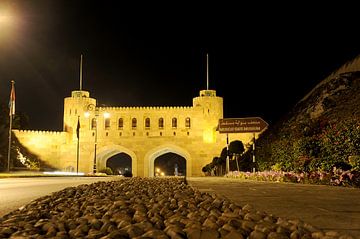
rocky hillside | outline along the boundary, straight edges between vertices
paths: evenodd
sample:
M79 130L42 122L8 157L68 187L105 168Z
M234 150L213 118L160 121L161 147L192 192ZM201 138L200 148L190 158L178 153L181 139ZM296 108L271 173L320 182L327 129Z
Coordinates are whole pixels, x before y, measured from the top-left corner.
M270 128L262 136L258 141L258 150L259 168L262 170L268 169L299 170L331 170L333 166L346 165L349 167L356 167L360 156L360 57L358 57L347 63L322 81L313 89L299 102L295 106L289 114Z
M295 123L304 119L308 119L315 120L321 118L325 118L336 121L351 117L360 118L360 60L359 62L359 71L347 72L337 74L328 79L325 80L318 85L305 97L296 105L293 112L291 112L289 122Z

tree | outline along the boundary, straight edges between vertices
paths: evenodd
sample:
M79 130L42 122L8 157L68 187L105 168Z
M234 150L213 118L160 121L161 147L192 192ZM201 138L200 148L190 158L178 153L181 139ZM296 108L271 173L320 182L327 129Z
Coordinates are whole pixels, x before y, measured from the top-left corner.
M230 156L235 157L236 162L238 171L239 171L239 167L238 160L239 156L245 151L244 146L242 142L238 140L236 140L231 142L230 141L229 148L229 155L232 155Z

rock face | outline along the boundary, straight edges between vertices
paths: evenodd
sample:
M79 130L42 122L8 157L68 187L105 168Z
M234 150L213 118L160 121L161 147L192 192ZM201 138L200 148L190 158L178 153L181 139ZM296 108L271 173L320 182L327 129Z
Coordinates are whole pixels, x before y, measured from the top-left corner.
M356 146L352 149L344 151L340 157L339 162L344 162L348 163L348 157L356 155L360 155L360 151L355 148L359 146L359 142L358 128L360 124L360 57L357 57L340 68L321 82L300 101L295 106L292 111L263 134L258 141L257 155L260 162L260 169L268 169L275 164L281 162L275 157L288 160L287 165L302 158L309 162L313 159L316 159L324 160L332 161L329 155L334 151L340 151L343 149L332 149L325 143L332 144L337 144L337 141L348 141L347 145L343 144L343 148ZM337 138L336 132L330 131L349 131L342 137ZM280 147L286 148L287 154L276 149ZM304 162L295 162L299 164Z
M346 118L353 117L360 118L360 68L359 71L347 72L334 75L326 79L318 85L295 106L294 110L290 113L290 117L289 121L300 121L305 118L313 120L323 117L333 120L340 120Z
M341 235L335 232L325 232L318 230L312 226L299 220L288 220L265 213L257 211L249 205L240 206L220 196L200 192L186 185L182 179L176 178L134 178L111 182L100 182L89 185L81 185L77 187L71 187L36 200L22 208L7 215L0 219L0 238L140 238L204 238L208 239L217 238L341 238Z

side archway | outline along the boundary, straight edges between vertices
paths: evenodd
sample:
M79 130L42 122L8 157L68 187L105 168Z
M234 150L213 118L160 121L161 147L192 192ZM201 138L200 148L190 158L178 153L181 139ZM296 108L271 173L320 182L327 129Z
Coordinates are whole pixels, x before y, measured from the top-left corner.
M188 152L188 151L183 148L176 145L170 144L166 144L157 147L147 152L144 158L144 166L148 167L147 173L148 171L148 177L154 177L154 165L156 158L157 158L162 155L169 153L174 153L179 155L185 159L186 161L186 174L188 175L192 175L192 170L191 172L192 165L192 161L191 156ZM146 173L146 168L145 171Z
M132 151L122 146L118 145L109 145L104 147L103 147L98 150L97 159L97 168L98 170L105 169L106 167L106 163L108 159L118 154L123 153L124 153L130 156L132 161L132 174L133 176L137 176L137 159L136 154Z

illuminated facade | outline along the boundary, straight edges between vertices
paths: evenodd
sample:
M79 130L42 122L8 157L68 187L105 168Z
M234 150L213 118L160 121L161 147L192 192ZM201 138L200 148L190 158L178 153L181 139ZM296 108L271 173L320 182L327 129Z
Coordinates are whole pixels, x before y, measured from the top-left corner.
M89 91L72 91L71 97L64 98L64 126L62 132L32 131L13 130L21 143L50 165L63 171L76 171L77 163L77 124L80 120L79 141L79 172L92 173L94 168L94 160L97 171L104 169L109 158L120 153L125 153L131 157L132 163L132 172L134 176L154 176L154 162L157 157L170 152L177 154L185 158L187 176L199 176L203 175L201 170L203 166L212 161L213 157L219 156L222 148L226 147L226 135L220 134L216 130L219 119L223 118L223 98L216 96L215 90L202 90L198 97L193 98L193 105L184 107L97 107L96 99L90 97ZM245 143L251 140L252 134L230 134L230 140L240 140Z

